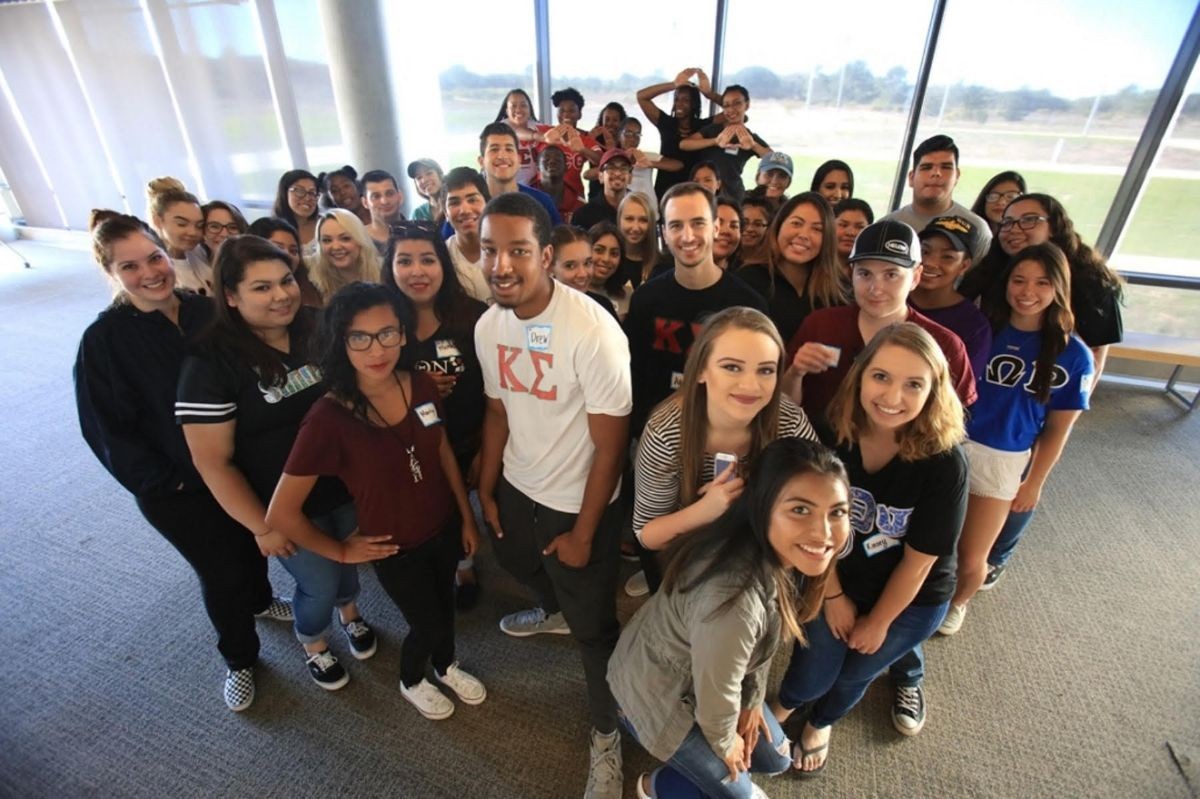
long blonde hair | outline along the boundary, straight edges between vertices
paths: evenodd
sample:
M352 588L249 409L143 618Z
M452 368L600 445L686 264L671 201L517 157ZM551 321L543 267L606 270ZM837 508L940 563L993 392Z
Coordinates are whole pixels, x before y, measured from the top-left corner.
M619 229L626 205L630 202L635 202L642 206L648 218L649 224L645 235L641 243L635 248L626 242L626 253L633 251L641 258L641 278L643 283L647 280L659 259L660 253L658 245L657 214L655 204L645 193L634 191L626 194L619 204L617 211L617 224Z
M708 434L707 391L700 378L711 357L716 339L728 330L738 329L761 333L769 337L779 349L776 385L768 402L751 423L751 445L748 457L750 461L777 437L779 410L781 400L784 346L776 327L766 315L756 309L739 306L725 309L709 317L694 341L686 363L680 389L665 402L678 402L681 408L680 457L680 506L690 505L696 500Z
M359 246L359 255L356 265L350 270L341 270L334 267L323 249L319 247L318 256L310 269L310 279L325 301L344 286L354 282L380 283L382 271L381 260L373 242L361 220L352 212L340 208L329 210L320 215L316 231L316 237L319 245L322 227L329 221L335 221L345 229ZM348 277L345 272L352 272Z
M888 344L901 347L921 357L932 370L932 383L929 396L917 417L896 432L900 460L912 462L926 459L946 452L965 438L965 411L956 393L945 354L930 334L912 322L891 324L877 333L855 361L828 408L828 418L840 445L856 443L870 426L860 399L863 376L880 349Z

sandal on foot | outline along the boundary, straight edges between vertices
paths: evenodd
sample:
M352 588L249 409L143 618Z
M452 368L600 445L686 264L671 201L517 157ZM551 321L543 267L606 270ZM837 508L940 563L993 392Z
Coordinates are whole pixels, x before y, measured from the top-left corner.
M804 748L798 741L794 744L793 751L793 766L801 778L815 778L821 774L828 762L828 754L829 742L810 748ZM826 752L826 756L819 766L811 770L803 770L802 765L805 758L822 752ZM797 749L800 753L798 757L794 754Z

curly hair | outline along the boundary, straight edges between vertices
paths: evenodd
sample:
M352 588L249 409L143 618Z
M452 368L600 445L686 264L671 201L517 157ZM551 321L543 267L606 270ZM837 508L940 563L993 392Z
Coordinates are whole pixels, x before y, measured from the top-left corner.
M313 351L329 392L333 397L346 405L358 417L367 422L369 404L358 385L358 375L347 354L345 339L348 330L358 314L376 307L386 306L395 313L402 333L412 328L411 320L399 292L377 283L350 283L332 296L322 311L313 342Z

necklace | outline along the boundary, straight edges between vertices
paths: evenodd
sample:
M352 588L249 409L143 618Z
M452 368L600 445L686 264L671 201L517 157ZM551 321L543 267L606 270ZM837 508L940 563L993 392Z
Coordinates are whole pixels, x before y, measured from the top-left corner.
M423 472L420 462L415 453L416 446L415 435L410 436L411 445L407 444L403 436L390 425L387 420L364 395L368 407L383 423L386 429L394 435L400 442L409 458L409 470L414 484L420 483L423 479ZM392 373L400 390L405 404L405 424L406 430L413 424L411 419L413 412L402 382L398 374Z

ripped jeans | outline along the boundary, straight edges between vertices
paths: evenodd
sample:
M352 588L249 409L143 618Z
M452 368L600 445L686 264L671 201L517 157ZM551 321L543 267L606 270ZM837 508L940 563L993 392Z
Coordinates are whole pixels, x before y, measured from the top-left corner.
M750 772L776 775L785 771L792 765L791 744L768 706L764 703L762 707L763 716L768 726L769 735L761 734L753 753L749 772L741 770L736 781L730 781L728 769L723 759L714 752L698 725L694 725L680 746L666 764L652 773L650 796L656 799L675 799L679 797L716 797L732 799L749 799L753 794ZM637 734L623 714L620 720L636 739Z

